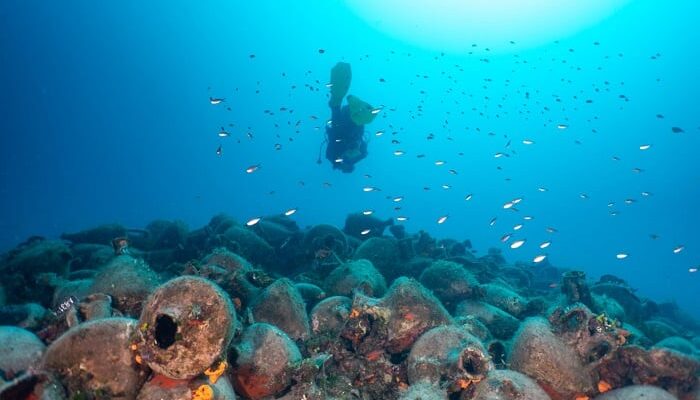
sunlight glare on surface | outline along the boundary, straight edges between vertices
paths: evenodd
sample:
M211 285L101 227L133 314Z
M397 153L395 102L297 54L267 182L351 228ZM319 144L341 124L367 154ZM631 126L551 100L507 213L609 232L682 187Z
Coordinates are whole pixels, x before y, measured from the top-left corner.
M574 34L603 20L627 4L630 0L384 0L346 0L348 6L374 28L389 35L422 47L431 48L442 51L463 52L471 50L476 43L480 49L487 47L496 52L505 52L538 46Z

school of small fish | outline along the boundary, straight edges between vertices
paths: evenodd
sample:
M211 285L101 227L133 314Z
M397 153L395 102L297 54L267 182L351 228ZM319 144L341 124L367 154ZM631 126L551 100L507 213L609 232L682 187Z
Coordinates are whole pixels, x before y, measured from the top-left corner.
M502 175L505 183L515 182L528 170L519 170L518 164L521 157L530 157L533 149L550 145L551 137L557 137L577 146L586 146L590 135L596 135L603 129L594 122L599 118L591 111L585 124L578 115L587 112L594 102L594 95L616 103L621 111L632 98L621 92L626 89L624 82L612 82L602 77L584 89L577 89L571 79L561 78L562 93L546 93L509 80L498 82L489 76L472 83L478 87L472 93L460 78L465 74L465 65L445 63L439 76L451 86L445 93L430 93L433 75L416 72L415 79L402 83L405 91L417 90L415 107L409 109L384 105L372 108L370 112L378 115L376 125L367 135L372 137L369 157L386 166L413 158L419 163L433 164L411 174L411 182L424 193L445 190L445 197L460 191L466 206L497 196L502 188L494 186L493 193L467 191L470 181L481 169L492 168ZM292 146L296 138L311 132L321 141L325 127L333 123L323 119L328 112L323 105L332 85L326 81L327 71L306 70L304 74L305 83L292 83L290 74L280 74L289 86L289 97L303 89L317 97L319 106L315 112L306 115L287 104L264 109L261 113L271 119L268 128L240 127L233 123L219 127L216 132L219 141L215 153L218 158L224 158L224 145L246 141L273 140L276 152ZM534 210L552 192L562 195L562 188L542 178L541 184L518 190L493 202L491 215L478 223L491 227L511 226L498 232L502 245L511 250L530 249L532 265L539 264L551 259L551 255L542 251L550 248L552 241L548 239L559 233L556 222L543 215L520 215L521 210ZM581 188L569 195L569 203L561 206L575 208L578 201L588 210L598 210L613 220L653 199L651 190L636 191L621 198L604 198L596 188ZM651 157L664 146L662 141L645 141L653 138L640 136L641 140L604 156L617 175L637 180L643 186L649 165L626 165L630 158ZM518 104L517 118L541 120L541 131L501 132L481 126L477 123L512 116L505 104L514 101ZM425 120L428 107L434 106L428 96L433 94L443 98L437 103L453 102L462 112L446 111L444 117L429 121L435 128L426 132L399 125L392 116L401 114L412 120ZM407 187L397 191L382 184L383 188L395 194L384 197L392 203L395 222L404 223L412 219L405 212L403 205L419 202ZM465 151L457 142L470 137L489 138L491 146L478 149L485 158L464 163ZM234 94L226 93L227 97L208 95L209 105L233 115L243 96L237 87ZM432 213L433 224L449 226L458 223L459 211L447 208L423 210ZM665 134L688 134L684 128L666 124L664 115L655 113L649 119L658 121L654 129ZM633 263L640 257L631 245L626 248L634 251L634 258L622 247L613 252L615 259ZM431 154L431 142L447 142L453 154ZM359 183L359 190L371 197L382 191L376 185ZM240 166L249 175L261 170L262 162L250 160L255 163ZM499 83L508 89L507 94L495 97L486 94ZM514 68L536 68L517 56L513 60ZM264 81L258 81L254 86L254 96L262 96L265 90ZM686 244L678 244L666 250L677 255L684 251ZM299 208L292 207L281 213L286 216L296 215ZM624 56L619 53L601 58L600 63ZM257 224L263 217L253 217L246 222L247 227ZM271 171L268 162L261 175L287 172ZM378 85L389 85L392 80L380 76ZM365 208L361 213L366 216L375 214L375 209ZM566 58L553 56L552 62L567 63ZM419 136L427 141L416 146L412 142ZM370 62L371 57L367 55L359 59L358 63ZM249 54L249 62L259 62L256 54ZM689 273L697 273L697 266L686 266ZM331 189L334 182L326 181L320 186ZM360 235L369 235L373 230L368 228L361 231ZM371 182L374 174L364 174L363 178ZM430 176L441 181L425 182L426 176ZM305 187L308 180L298 180L299 187ZM391 51L386 57L400 57L397 52ZM654 241L660 237L655 233L647 234ZM325 50L317 52L319 57L327 57ZM344 163L343 157L331 162ZM536 225L540 221L554 225ZM434 57L439 62L444 54ZM473 119L466 117L471 112Z

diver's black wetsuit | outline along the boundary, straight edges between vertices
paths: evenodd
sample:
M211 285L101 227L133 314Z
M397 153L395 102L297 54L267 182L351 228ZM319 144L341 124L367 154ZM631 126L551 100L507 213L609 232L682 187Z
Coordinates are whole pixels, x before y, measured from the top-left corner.
M326 157L331 163L334 169L340 169L342 172L349 173L354 170L354 164L367 156L367 144L364 140L364 125L358 125L353 122L350 116L349 108L347 105L342 107L336 106L331 106L332 116L331 123L326 127L326 131L328 142L326 150ZM337 162L340 158L343 161Z

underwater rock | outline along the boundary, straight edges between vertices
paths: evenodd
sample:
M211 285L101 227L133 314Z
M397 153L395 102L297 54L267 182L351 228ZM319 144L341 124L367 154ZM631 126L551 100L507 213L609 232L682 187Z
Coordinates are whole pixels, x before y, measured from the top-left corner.
M422 230L412 236L412 246L414 254L419 257L433 258L444 257L444 251L438 251L437 241L426 232Z
M478 298L482 293L478 283L472 274L464 269L460 264L453 262L441 260L434 262L422 272L419 279L422 284L433 292L437 298L441 300L448 308L451 303L455 301L471 298Z
M530 288L539 291L552 291L550 285L560 283L564 272L559 268L555 267L550 264L548 259L545 259L537 268L530 271L532 279Z
M345 257L349 251L347 238L342 231L331 225L322 224L316 225L306 232L303 241L303 248L308 256L320 261L323 264L328 261L332 264L340 264L339 260Z
M513 400L517 399L530 400L550 400L550 398L542 388L533 380L527 376L516 371L508 370L494 370L489 372L487 377L476 385L476 389L472 398L474 400Z
M87 321L115 316L121 316L120 313L112 308L112 300L111 296L101 293L94 293L84 298L77 304L66 312L66 318L68 322L68 326L72 327L79 324L80 322Z
M251 281L250 277L253 272L242 273L236 272L229 272L220 266L207 264L197 268L193 275L206 279L213 282L218 285L227 292L233 301L237 311L243 310L257 295L261 289ZM189 274L189 270L185 275Z
M68 279L72 280L93 279L96 274L97 271L89 269L82 269L80 270L73 270L69 272Z
M394 236L397 240L397 244L399 249L399 256L402 261L406 262L415 258L416 256L413 246L412 238L406 236L405 232L402 231L406 229L402 226L395 225L390 228ZM399 230L402 232L395 232Z
M405 363L396 364L392 363L392 357L382 349L377 349L360 356L340 347L344 344L341 340L336 348L330 351L336 361L326 367L327 374L322 371L321 378L322 387L332 396L342 399L356 398L361 399L394 399L401 388L406 386ZM405 354L395 356L394 360L397 362L405 356Z
M679 336L678 330L666 322L661 320L647 320L641 327L641 328L649 339L656 343L659 342L668 337Z
M333 296L325 299L318 303L312 310L310 315L311 325L311 330L314 335L324 335L330 337L337 337L341 331L350 312L352 301L350 298L342 296Z
M274 250L266 241L249 229L238 226L233 226L226 230L223 236L226 240L225 245L230 250L238 253L246 259L255 264L269 267L273 267Z
M437 242L437 248L442 249L444 253L443 258L455 257L460 256L464 256L467 254L467 250L471 247L471 245L467 246L466 241L461 242L453 239L442 239Z
M419 278L423 271L430 267L435 260L431 258L423 257L414 257L401 262L400 265L404 276Z
M495 367L499 369L507 368L507 355L509 344L508 342L498 340L494 339L486 343L486 347L491 360Z
M231 382L226 376L219 376L213 383L211 379L205 378L198 378L190 380L177 380L166 377L162 375L154 374L143 386L137 395L136 400L203 400L207 399L226 400L235 400L236 398ZM201 393L200 397L195 396L194 393ZM207 396L210 390L212 397Z
M509 358L510 368L526 375L536 380L552 398L572 399L579 395L587 394L594 392L594 385L590 377L575 350L563 342L553 333L549 323L546 319L538 317L527 318L513 340Z
M634 294L632 289L625 284L624 281L608 281L610 280L594 284L590 289L592 293L607 296L607 297L615 300L625 311L628 322L637 323L643 322L646 316L645 308L641 300Z
M37 299L37 303L52 309L54 308L54 302L55 292L69 281L64 277L59 276L55 273L51 272L41 273L33 277L33 282L32 282L34 291L42 294L33 296Z
M205 254L212 249L210 241L213 239L211 231L208 226L206 226L189 231L186 236L184 245L178 255L181 258L187 260L199 259Z
M342 378L334 376L332 370L332 358L329 354L321 353L304 359L297 365L293 365L289 368L292 372L292 386L282 392L284 394L278 394L274 399L283 400L298 400L302 399L311 400L327 400L336 399L332 392L335 392L333 386L342 380Z
M263 287L268 285L272 280L268 282L265 274L253 269L249 262L240 256L231 252L224 248L218 248L204 258L203 265L198 266L193 263L189 263L184 273L191 274L210 280L223 288L230 296L236 305L237 309L241 310L249 304L258 294Z
M489 283L481 286L484 294L482 301L497 307L502 310L503 310L517 318L520 318L529 312L529 302L517 293L507 288L500 285Z
M700 350L700 336L694 336L691 340L694 346Z
M700 326L671 303L657 303L635 296L635 291L619 278L605 276L588 290L593 303L585 307L585 277L571 272L569 286L562 284L563 297L553 289L565 271L544 263L507 263L498 249L477 259L466 241L432 238L428 233L408 234L404 225L390 227L394 237L380 236L387 226L375 227L363 236L352 224L367 224L368 219L347 220L346 233L325 224L301 232L294 221L284 216L268 216L249 228L221 214L203 228L190 232L177 222L155 221L144 231L125 230L120 236L134 234L130 256L116 257L109 243L116 235L108 230L87 232L70 245L33 237L4 256L0 266L0 323L22 324L36 330L41 341L64 348L51 359L57 364L45 372L30 366L23 371L0 371L0 400L35 398L47 400L65 398L64 383L71 398L138 398L142 400L208 398L194 395L199 388L214 398L233 398L232 381L247 398L291 400L404 399L540 399L612 398L623 386L653 384L682 400L700 399L698 386ZM126 308L134 316L155 297L156 284L163 277L187 274L203 288L172 289L169 304L162 303L139 323L114 317ZM67 267L39 266L30 275L17 267L18 259L34 251L37 259L53 257L67 248ZM169 361L177 373L199 363L183 380L149 369ZM237 337L237 346L229 347L237 324L234 306L253 330ZM489 365L489 374L473 375L481 363L463 357L466 347L477 348L476 354ZM225 358L233 367L215 383L204 376ZM549 320L531 329L520 319L543 313L549 307ZM216 243L241 252L258 264L266 256L265 271L225 248L207 254ZM0 367L9 357L2 352L10 350L0 328ZM121 328L90 328L111 321L130 321ZM72 296L77 298L73 308L59 310L56 306ZM398 278L387 291L387 280L401 275L420 278L422 285L408 277ZM100 234L106 237L101 244L90 243ZM295 282L275 278L295 275ZM325 292L353 297L335 296L325 299ZM531 373L539 385L520 372ZM153 262L138 261L140 254ZM47 365L48 350L40 363ZM138 387L150 375L152 379Z
M265 217L256 224L250 228L253 232L274 248L279 248L284 245L285 242L298 231L298 228L294 230L290 230L287 226L280 224L269 219L269 217Z
M700 387L697 387L692 393L688 395L688 400L700 400ZM684 398L683 400L685 400Z
M173 270L176 264L189 261L192 259L187 253L186 251L179 248L173 249L157 249L151 250L140 255L138 257L148 264L150 268L159 273L161 273L170 278L177 276L181 272L178 270ZM134 255L136 254L133 250L130 254Z
M62 303L72 296L79 299L86 298L89 294L93 293L92 286L94 282L93 279L80 279L82 280L64 281L55 288L50 308L55 309Z
M27 302L37 302L47 306L50 299L50 293L36 290L36 277L43 273L55 273L57 277L65 278L68 274L72 255L69 248L64 242L56 240L48 240L37 238L20 245L3 256L0 262L0 271L3 275L3 284L9 304L17 304Z
M400 257L398 245L396 239L384 237L374 237L366 240L358 247L353 255L353 260L365 259L369 260L372 264L386 279L390 281L401 274L398 264Z
M487 254L479 258L479 262L480 261L486 264L490 264L492 267L496 267L495 269L500 271L501 267L506 266L506 260L501 249L499 248L492 247L487 250Z
M160 278L142 260L136 259L128 255L122 255L115 258L108 264L98 271L89 290L93 293L104 293L111 296L115 307L125 315L136 318L141 312L142 306L148 296L160 282Z
M619 348L608 356L602 359L600 364L596 366L595 373L612 389L622 388L631 384L640 385L653 385L658 386L681 398L687 396L697 384L698 380L696 375L700 367L698 360L672 350L661 348L647 350L635 345L628 345Z
M137 329L136 320L124 318L107 318L84 323L66 332L48 347L42 361L42 368L55 374L67 390L70 398L85 398L134 399L146 375L139 370L130 348L130 339Z
M28 371L6 383L0 377L0 400L66 400L65 390L58 380L51 374L35 371Z
M295 340L299 339L304 340L308 338L310 334L310 330L307 313L303 299L294 285L289 279L283 278L277 280L261 292L253 301L250 306L253 317L256 322L265 322L273 325L285 332L288 336Z
M241 226L236 220L229 216L225 214L221 213L216 215L212 217L206 227L209 232L213 235L219 235L224 233L225 231L234 226Z
M382 348L393 354L401 353L409 349L421 334L434 327L452 323L452 319L437 298L418 282L412 279L402 277L395 280L384 297L380 299L371 298L357 292L353 299L353 306L341 336L350 341L356 351L361 354L367 354Z
M249 261L239 255L224 248L216 248L202 260L203 265L214 265L222 267L228 272L235 272L240 274L244 274L253 270L253 268Z
M233 305L225 292L213 283L196 277L181 277L169 281L158 287L148 299L139 320L137 333L135 337L136 353L152 370L169 378L178 379L187 379L197 376L209 367L217 360L223 357L233 336L236 322L236 315Z
M509 287L516 288L519 290L524 290L530 288L533 275L527 267L527 264L523 264L522 262L516 262L514 266L508 266L501 268L499 272L500 278L508 283Z
M600 310L600 312L604 313L611 318L620 321L626 321L626 316L624 308L615 300L605 295L597 295L593 294L593 301L595 305L595 309Z
M448 398L445 390L434 384L427 382L419 382L411 385L399 396L398 400L447 400Z
M461 316L455 317L455 324L461 327L468 333L476 337L483 342L488 342L491 338L491 334L489 330L479 319L472 315L465 316Z
M603 274L596 283L597 284L609 283L624 286L628 286L627 282L623 279L611 274Z
M324 387L323 389L319 388L318 385L313 382L300 382L294 384L289 391L282 395L274 398L277 400L297 400L301 399L312 400L342 400L328 395L328 389Z
M645 385L635 385L609 391L594 398L594 400L677 400L677 398L668 392L657 387Z
M671 349L690 356L694 356L697 354L698 350L693 343L688 340L681 337L675 336L671 336L673 337L668 337L655 344L654 347Z
M44 352L46 347L35 334L27 330L12 326L0 326L0 376L8 378L17 376L20 372L36 365L41 358Z
M406 230L405 226L401 225L391 225L389 228L390 233L400 242L407 237Z
M558 339L578 355L578 361L589 371L594 369L611 358L621 345L625 344L628 332L619 328L619 323L603 314L594 315L582 302L566 307L560 307L553 310L549 317L550 326Z
M106 318L111 317L116 310L113 310L111 306L112 302L111 296L101 293L94 293L87 296L79 302L77 309L83 319L87 321L95 319Z
M484 378L494 367L486 350L478 339L456 326L440 326L432 329L424 333L415 343L411 349L407 359L407 372L409 384L413 384L423 381L438 384L442 387L448 387L448 392L452 393L461 391L472 383L477 382Z
M647 315L656 315L663 316L664 319L669 321L680 328L681 327L691 332L700 332L700 321L689 314L680 308L677 303L673 302L655 303L648 299L644 299L644 308Z
M136 398L138 400L191 400L193 392L195 388L193 384L194 380L177 380L155 373L153 373L140 389Z
M471 247L471 243L468 239L461 242L467 250L462 254L457 254L449 255L449 251L446 260L451 261L458 260L456 259L472 262L476 262L478 258L474 255L477 251Z
M459 317L472 316L476 318L486 326L491 334L496 338L504 340L511 338L515 333L520 325L520 321L515 317L495 306L480 301L466 300L458 304L454 313L455 317Z
M27 304L15 305L8 305L0 307L0 325L14 325L21 328L30 329L36 329L40 327L46 319L51 316L51 312L39 304L33 303L25 303Z
M296 221L289 216L282 214L275 214L277 215L272 215L264 217L261 221L265 221L273 223L279 225L283 227L288 231L293 233L300 232L300 229Z
M144 250L172 249L179 248L183 248L186 241L187 235L189 230L187 226L184 222L180 221L154 220L147 225L145 229L148 233L147 240Z
M302 357L296 345L285 333L273 326L265 323L255 323L244 330L240 341L230 353L229 361L232 367L230 374L234 386L237 392L250 399L255 400L279 393L291 385L293 372L302 361Z
M109 245L114 238L127 236L128 230L124 227L118 224L106 224L74 233L65 233L61 234L60 238L69 241L74 244L92 244Z
M394 224L392 219L381 220L371 215L366 215L362 213L353 213L347 215L343 231L346 234L362 240L371 237L382 237L385 228ZM367 229L370 232L363 234Z
M318 302L326 297L326 293L318 286L310 283L302 282L298 282L294 284L295 287L302 297L307 306L307 308L312 307Z
M499 275L484 282L484 284L490 284L499 286L514 292L517 290L516 287L511 284L506 280L502 277Z
M621 327L629 333L627 339L627 343L637 345L645 348L652 347L653 343L643 332L634 326L627 323L623 323Z
M700 362L695 358L689 357L673 350L658 348L647 350L635 345L621 347L609 357L604 358L602 363L596 367L596 373L614 389L626 386L630 383L641 385L651 385L658 386L681 398L686 398L698 386L698 379L697 374L700 369Z
M480 282L489 282L497 278L500 267L487 261L483 257L479 259L475 259L472 257L459 256L461 257L450 257L448 261L456 262L464 267L469 272Z
M303 235L294 221L285 216L264 217L260 222L252 227L253 231L261 237L274 248L275 254L275 259L273 265L269 266L271 272L275 272L284 275L289 275L291 271L295 271L306 266L308 261L307 257L302 246Z
M115 252L112 246L100 244L84 243L72 245L70 249L73 255L71 262L71 272L75 270L91 270L96 269L108 263L111 259L115 257ZM72 280L77 278L70 276Z
M381 297L386 291L387 287L385 279L369 260L361 259L345 263L335 268L326 278L324 282L324 286L331 295L351 296L357 288L368 296L377 297Z
M363 241L359 239L352 236L346 235L347 244L348 246L348 250L349 254L350 254L361 245Z
M586 280L586 274L582 271L567 271L563 276L561 282L561 291L566 297L568 304L582 303L583 304L590 308L594 308L593 300Z
M636 370L637 375L635 381L641 383L658 385L669 391L679 397L690 392L694 388L698 386L698 374L700 371L700 361L696 358L687 356L673 350L658 348L647 351L645 362L637 365ZM647 368L638 368L643 365Z

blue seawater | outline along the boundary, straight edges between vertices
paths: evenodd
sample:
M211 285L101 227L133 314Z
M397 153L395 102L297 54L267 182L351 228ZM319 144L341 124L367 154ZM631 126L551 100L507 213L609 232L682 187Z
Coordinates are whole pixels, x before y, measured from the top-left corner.
M700 92L697 9L695 2L632 0L595 24L535 46L517 47L526 37L485 48L477 43L467 51L424 47L386 33L358 16L346 2L329 0L236 2L92 1L49 2L8 0L0 3L0 249L5 252L32 234L52 237L113 221L136 229L157 218L184 220L192 229L203 225L217 212L226 212L242 221L299 208L294 217L302 227L324 222L341 226L347 213L370 209L383 218L405 216L408 232L423 230L438 238L470 239L478 256L499 247L509 262L528 261L543 253L552 265L585 270L591 280L608 273L627 280L642 295L658 301L676 301L685 311L700 317L697 301L700 273L690 272L700 266L699 206L700 190L698 96ZM327 106L329 70L340 60L353 65L351 93L383 109L377 119L366 127L369 154L350 175L332 169L329 162L316 163L330 111ZM506 202L521 198L515 210L503 208ZM508 243L526 238L524 246L512 250ZM211 105L209 97L225 97L223 104ZM216 135L222 127L231 134L224 139ZM514 232L507 244L499 240L507 232ZM389 13L377 17L378 23L393 18ZM537 246L546 240L553 243L544 251ZM245 171L252 164L261 166L253 174ZM365 186L379 187L381 191L363 192Z

